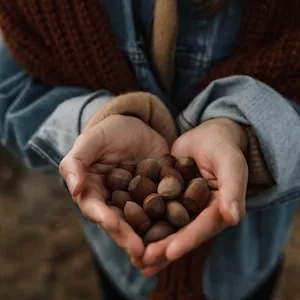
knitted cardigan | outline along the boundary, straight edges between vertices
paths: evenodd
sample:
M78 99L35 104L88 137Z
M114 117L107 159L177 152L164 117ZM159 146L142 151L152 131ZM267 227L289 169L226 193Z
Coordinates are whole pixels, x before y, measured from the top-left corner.
M53 85L80 85L92 90L107 89L118 95L139 90L139 85L127 59L117 41L102 2L98 0L22 0L0 0L0 28L10 50L25 70L46 84ZM251 76L266 83L290 99L300 103L300 3L296 0L249 0L234 54L226 60L215 65L203 80L199 82L189 97L180 103L181 108L187 106L195 94L200 92L214 79L238 74ZM158 285L151 297L157 300L197 300L204 299L203 289L201 284L205 259L212 245L211 240L174 263L160 274ZM132 97L128 94L118 97L95 118L99 121L111 114L131 112L165 136L170 146L176 137L175 126L169 113L159 100L145 93L145 102L141 103L143 97ZM165 120L165 125L160 128L152 117L156 110L156 119ZM132 107L128 109L132 101L136 107L144 107L146 102L148 109L139 110ZM162 82L167 80L162 76Z

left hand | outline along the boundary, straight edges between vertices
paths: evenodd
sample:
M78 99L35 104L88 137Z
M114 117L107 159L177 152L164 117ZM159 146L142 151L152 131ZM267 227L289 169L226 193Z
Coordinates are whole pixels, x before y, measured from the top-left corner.
M133 260L133 264L142 269L145 276L152 276L164 268L170 263L182 257L229 226L238 224L245 214L245 201L248 178L248 167L244 154L247 148L248 141L246 133L242 126L228 119L219 118L207 121L178 138L174 144L172 150L172 154L177 157L184 156L190 156L194 158L204 178L215 186L216 190L212 192L211 200L208 206L196 219L183 229L163 240L148 246L143 257L143 264Z

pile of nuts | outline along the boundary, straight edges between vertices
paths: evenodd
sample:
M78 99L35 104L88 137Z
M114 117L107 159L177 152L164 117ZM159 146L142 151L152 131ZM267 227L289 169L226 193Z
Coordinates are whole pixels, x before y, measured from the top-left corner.
M125 161L119 164L119 166L106 175L105 182L107 188L112 192L110 198L107 203L124 218L133 229L143 238L145 245L161 240L174 233L191 222L207 205L210 198L210 190L205 179L201 178L199 171L195 162L191 157L182 157L177 159L171 155L167 154L157 160L149 158L141 161L137 164L131 161Z

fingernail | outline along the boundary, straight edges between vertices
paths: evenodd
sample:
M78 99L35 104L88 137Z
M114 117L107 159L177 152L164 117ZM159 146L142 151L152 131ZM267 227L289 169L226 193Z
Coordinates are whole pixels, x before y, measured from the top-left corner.
M76 176L72 173L70 173L66 178L67 185L69 189L70 193L73 193L74 187L75 189L76 181Z
M231 205L230 212L231 210L231 214L235 221L238 222L239 222L239 210L238 206L236 202L233 202Z

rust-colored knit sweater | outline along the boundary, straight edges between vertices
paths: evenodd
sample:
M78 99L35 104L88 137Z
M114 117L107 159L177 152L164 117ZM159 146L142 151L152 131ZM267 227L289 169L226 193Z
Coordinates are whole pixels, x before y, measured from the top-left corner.
M106 88L118 94L138 89L138 84L127 60L117 42L104 7L100 0L26 0L22 1L12 0L0 0L0 24L1 30L11 51L28 72L39 78L42 82L53 85L61 84L78 85L93 89ZM296 0L249 0L247 10L239 36L235 54L231 57L213 67L205 79L199 83L197 92L214 79L237 74L250 75L266 83L291 99L300 102L300 2Z
M117 94L138 90L139 86L130 66L113 33L110 21L100 0L0 0L0 27L8 46L16 58L25 69L44 83L52 85L59 85L63 84L84 86L93 90L105 88ZM199 83L194 92L199 92L214 79L237 74L252 76L268 84L290 99L300 102L300 0L248 0L248 6L234 55L213 67L207 76ZM152 297L157 300L199 300L204 298L202 288L202 272L204 260L211 246L211 241L176 262L161 274L158 286ZM187 106L189 101L185 100L180 107Z

